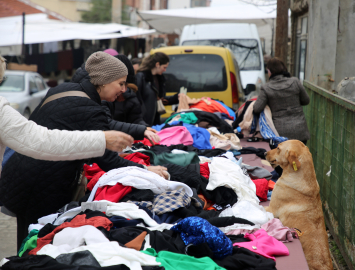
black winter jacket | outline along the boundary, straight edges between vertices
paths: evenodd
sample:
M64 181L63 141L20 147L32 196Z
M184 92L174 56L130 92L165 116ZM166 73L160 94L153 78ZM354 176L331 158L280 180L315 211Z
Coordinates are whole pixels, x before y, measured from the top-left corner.
M127 88L127 92L123 93L124 101L118 101L112 102L102 101L102 104L108 107L114 120L121 122L137 124L147 126L149 125L143 120L142 108L135 92L129 88Z
M37 219L43 216L55 212L66 204L71 201L71 193L76 184L84 162L84 160L70 161L62 161L58 162L37 160L17 153L14 153L4 167L0 180L0 198L4 205L10 210L16 214L24 217L34 223L37 223ZM46 127L50 129L69 130L108 130L109 127L106 114L101 103L100 97L95 88L89 81L85 80L81 83L65 83L50 89L44 99L31 115L30 119L38 124ZM133 166L143 167L142 165L123 159L116 153L106 150L103 157L90 159L90 163L97 163L102 170L106 171L120 167ZM42 103L46 98L55 94L72 90L81 91L86 93L90 98L72 96L60 98L47 103L41 108Z
M113 115L113 111L111 105L107 105L112 102L101 101L107 116L108 121L110 130L114 130L121 131L130 135L136 140L144 140L144 133L146 129L146 124L136 123L132 124L133 123L124 123L128 121L122 121L120 120L116 121L117 119L114 120ZM85 62L75 73L72 78L72 82L79 83L85 80L90 80L90 77L88 73L85 68ZM136 108L140 109L140 105L137 99L136 104L137 102ZM132 112L128 111L127 114Z
M163 105L170 105L179 103L177 94L173 96L166 97L165 79L163 75L156 75L159 83L159 92L154 82L153 76L150 70L146 71L141 71L136 74L138 90L137 95L140 102L142 106L143 118L146 123L151 126L153 125L160 124L160 116L157 112L157 97L167 99L167 103Z

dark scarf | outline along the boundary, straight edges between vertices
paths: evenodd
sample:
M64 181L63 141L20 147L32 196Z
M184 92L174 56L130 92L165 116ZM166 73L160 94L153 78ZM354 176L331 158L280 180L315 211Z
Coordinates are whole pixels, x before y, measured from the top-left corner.
M290 73L286 71L286 72L276 74L272 74L269 79L271 80L273 78L277 76L282 75L285 77L290 78L291 77Z

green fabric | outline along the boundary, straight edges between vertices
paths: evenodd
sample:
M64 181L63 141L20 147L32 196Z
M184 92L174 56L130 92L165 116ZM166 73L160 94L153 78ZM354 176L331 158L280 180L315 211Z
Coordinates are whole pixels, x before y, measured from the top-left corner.
M177 121L182 121L182 122L190 124L194 124L199 120L193 112L189 112L187 113L180 113L180 117L182 118ZM170 122L173 118L177 116L179 114L175 114L171 116L164 122L166 123Z
M31 230L30 234L23 240L22 244L18 253L18 256L21 257L25 251L29 249L31 250L37 247L38 230L34 229L35 230Z
M189 165L192 164L198 164L199 162L199 158L196 152L189 152L186 154L164 153L157 155L155 160L154 161L154 165L174 164L179 165L184 167Z
M225 270L225 268L221 267L214 262L211 258L207 257L197 258L183 254L180 254L167 251L160 251L158 254L153 248L149 248L144 251L140 251L146 254L156 257L156 261L161 263L162 266L167 270L185 270L189 269L200 270Z
M189 165L192 164L198 164L199 162L199 158L197 153L193 152L189 152L186 154L163 153L157 155L153 152L149 150L144 150L142 151L137 151L139 152L150 157L150 163L153 165L157 165L174 164L179 165L184 167ZM125 152L128 153L134 153L136 152L130 151Z

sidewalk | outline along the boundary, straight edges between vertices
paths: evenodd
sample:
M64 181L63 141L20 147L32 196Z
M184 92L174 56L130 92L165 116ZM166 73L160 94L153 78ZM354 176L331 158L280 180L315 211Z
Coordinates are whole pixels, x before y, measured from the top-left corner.
M2 213L0 213L0 260L1 260L5 257L12 256L16 255L16 237L17 225L16 218L5 215Z

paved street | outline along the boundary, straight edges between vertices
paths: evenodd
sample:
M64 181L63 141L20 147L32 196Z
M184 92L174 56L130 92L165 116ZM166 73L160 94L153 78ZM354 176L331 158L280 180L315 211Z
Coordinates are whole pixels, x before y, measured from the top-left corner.
M0 213L0 260L4 258L5 257L16 255L16 228L17 230L16 218L5 215L2 213Z

